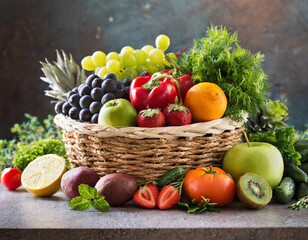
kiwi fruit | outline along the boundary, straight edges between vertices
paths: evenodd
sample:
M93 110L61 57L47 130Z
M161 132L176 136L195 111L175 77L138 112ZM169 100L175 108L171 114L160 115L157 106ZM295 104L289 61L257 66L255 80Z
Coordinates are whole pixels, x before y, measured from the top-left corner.
M237 194L240 201L246 205L246 207L256 209L260 208L268 204L270 201L272 197L272 190L269 184L262 177L257 175L253 173L246 173L240 177L237 183Z

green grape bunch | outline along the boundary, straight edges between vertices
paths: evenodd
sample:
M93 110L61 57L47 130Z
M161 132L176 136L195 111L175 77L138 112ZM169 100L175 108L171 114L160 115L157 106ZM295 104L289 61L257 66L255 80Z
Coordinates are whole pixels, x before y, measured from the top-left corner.
M111 73L115 74L120 81L127 77L135 78L140 74L145 71L151 74L158 72L166 68L170 68L171 64L165 59L165 51L169 48L170 42L170 38L163 34L156 37L155 43L156 49L151 45L146 45L139 49L135 49L130 46L125 46L121 49L120 53L114 52L105 53L101 51L97 51L90 55L83 58L81 62L81 65L84 70L90 71L94 71L99 77L104 78L105 74ZM171 54L175 55L172 53L167 53L168 55ZM177 59L175 56L175 62Z

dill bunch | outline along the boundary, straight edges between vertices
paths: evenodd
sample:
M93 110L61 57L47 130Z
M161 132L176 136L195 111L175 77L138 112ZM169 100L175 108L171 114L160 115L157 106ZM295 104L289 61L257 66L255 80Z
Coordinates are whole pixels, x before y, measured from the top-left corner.
M259 107L263 107L268 99L267 94L269 91L270 85L268 81L268 76L263 71L261 66L264 60L264 55L260 53L254 54L247 50L239 46L238 42L237 33L229 34L225 28L216 26L211 26L207 31L206 37L195 41L192 49L187 53L182 54L180 61L181 72L191 72L194 83L205 82L209 82L214 83L221 87L228 99L228 106L225 115L240 123L243 119L243 111L247 112L252 117L256 117Z

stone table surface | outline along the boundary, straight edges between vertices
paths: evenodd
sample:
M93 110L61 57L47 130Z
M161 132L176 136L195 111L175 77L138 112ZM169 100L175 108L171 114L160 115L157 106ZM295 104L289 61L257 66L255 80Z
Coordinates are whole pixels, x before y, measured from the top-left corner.
M235 201L227 207L220 208L221 212L198 214L191 214L175 209L162 211L158 210L146 210L138 208L132 201L123 207L111 208L109 212L99 212L93 209L82 212L68 210L68 200L61 191L57 193L52 197L48 198L36 197L27 192L21 187L16 191L8 191L0 183L0 239L178 239L303 239L308 239L308 208L297 211L287 208L288 205L270 204L259 210L246 209L240 202Z

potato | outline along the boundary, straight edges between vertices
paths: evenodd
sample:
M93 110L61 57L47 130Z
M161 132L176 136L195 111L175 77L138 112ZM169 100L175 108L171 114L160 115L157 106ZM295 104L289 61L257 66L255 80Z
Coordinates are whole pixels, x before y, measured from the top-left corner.
M93 169L86 167L77 167L68 171L62 176L61 183L61 187L64 194L70 199L71 199L77 196L80 196L79 192L78 187L81 184L86 184L92 187L96 186L95 185L98 181L100 177L99 176Z
M99 194L105 197L106 201L111 205L109 206L122 206L132 198L137 189L137 184L134 178L133 177L126 174L116 173L112 173L114 174L110 174L106 175L99 180L95 186L95 187L98 191Z

